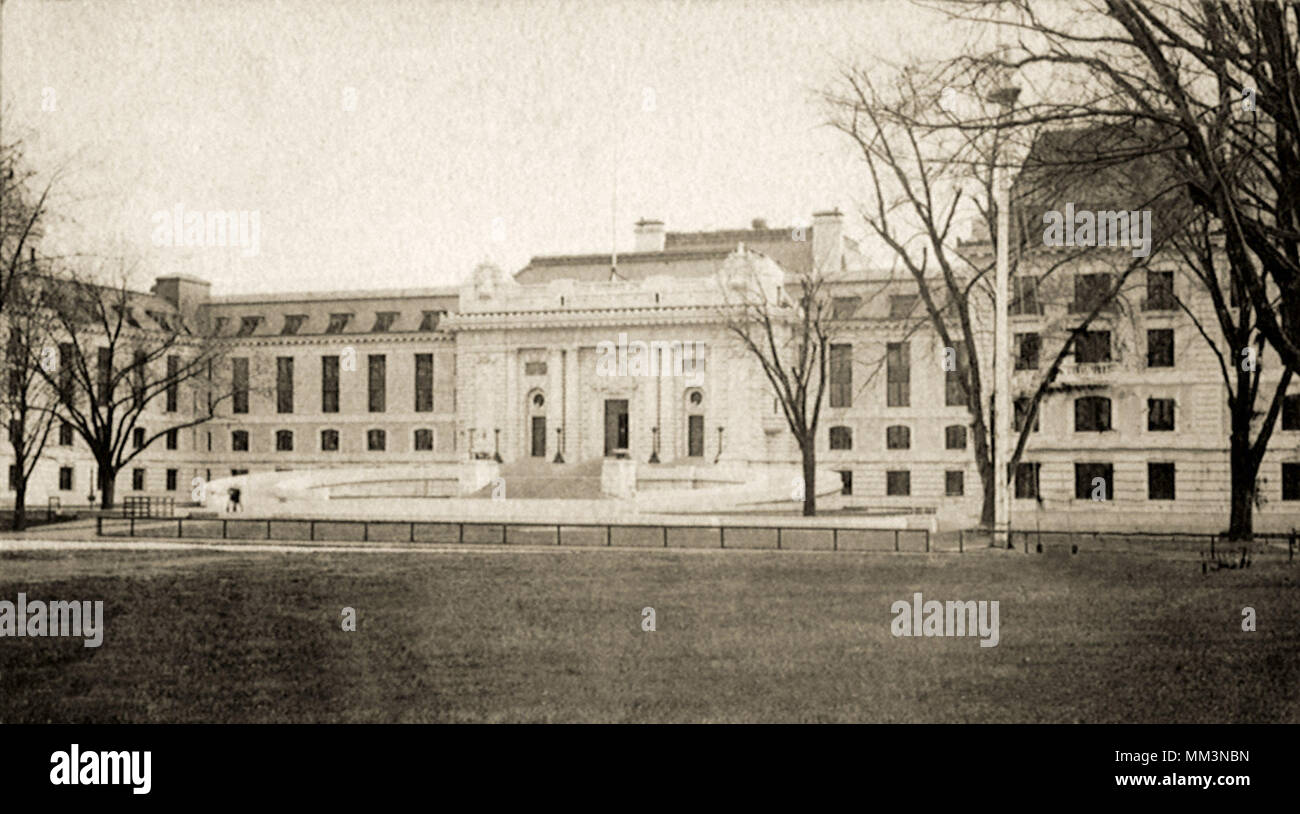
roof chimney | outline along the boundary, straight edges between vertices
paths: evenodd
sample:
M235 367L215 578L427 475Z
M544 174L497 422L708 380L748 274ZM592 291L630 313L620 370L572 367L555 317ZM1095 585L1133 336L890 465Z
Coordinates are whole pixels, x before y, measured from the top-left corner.
M841 271L843 260L843 214L837 209L813 213L812 243L814 270L816 274L837 274Z
M768 229L767 221L763 218L754 218L751 223L751 228L754 230L764 230Z
M665 248L665 234L663 221L647 219L642 219L635 224L635 252L662 252Z

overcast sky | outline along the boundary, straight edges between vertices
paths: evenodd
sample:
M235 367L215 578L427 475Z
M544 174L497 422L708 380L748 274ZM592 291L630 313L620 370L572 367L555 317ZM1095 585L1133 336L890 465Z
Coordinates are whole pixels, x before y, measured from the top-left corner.
M917 50L931 57L946 38L936 17L902 0L848 3L504 3L362 0L291 2L98 2L7 0L3 20L4 139L23 139L30 166L47 177L56 170L57 249L134 257L145 285L157 274L183 271L208 278L218 294L441 285L459 282L484 258L516 272L533 254L607 252L613 231L611 202L617 177L617 240L629 250L635 220L660 217L671 231L740 227L761 216L774 226L806 221L817 208L853 206L852 153L828 127L814 93L832 80L839 62L901 61ZM258 213L258 254L234 248L156 246L158 214L179 204L187 211L230 210Z

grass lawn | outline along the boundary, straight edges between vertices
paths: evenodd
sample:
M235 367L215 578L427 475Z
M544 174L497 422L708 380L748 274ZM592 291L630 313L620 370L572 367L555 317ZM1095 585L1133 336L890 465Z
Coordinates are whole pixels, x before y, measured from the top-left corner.
M0 599L105 600L104 645L86 649L77 638L0 638L0 722L850 721L939 722L1300 721L1300 566L1271 563L1203 576L1194 563L1115 555L1041 556L989 551L956 556L597 550L593 551L422 554L0 551ZM916 591L928 599L999 600L1001 643L981 649L978 638L893 638L890 605ZM1257 612L1258 632L1241 631L1241 609L1249 604ZM340 609L357 608L358 631L340 630ZM657 631L641 631L641 608L655 607Z

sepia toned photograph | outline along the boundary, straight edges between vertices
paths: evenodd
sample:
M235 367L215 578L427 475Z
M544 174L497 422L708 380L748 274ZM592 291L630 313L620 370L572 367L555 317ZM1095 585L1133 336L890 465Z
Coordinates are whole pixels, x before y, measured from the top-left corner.
M1280 0L721 0L714 2L387 0L2 0L0 13L0 463L0 724L1274 724L1300 722L1300 7ZM1204 739L1175 755L1118 735L1095 785L1250 786L1250 755L1237 741ZM63 737L38 780L47 786L108 784L151 795L150 752L115 752L110 728L97 740Z

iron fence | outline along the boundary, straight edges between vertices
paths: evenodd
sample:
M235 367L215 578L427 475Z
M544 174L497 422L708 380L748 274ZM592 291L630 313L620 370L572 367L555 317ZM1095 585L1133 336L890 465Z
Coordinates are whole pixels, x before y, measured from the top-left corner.
M601 547L750 549L830 551L959 552L959 547L935 545L929 529L876 529L742 525L708 526L651 524L454 521L394 521L270 518L265 519L108 517L96 517L97 536L135 538L325 542L504 544Z

